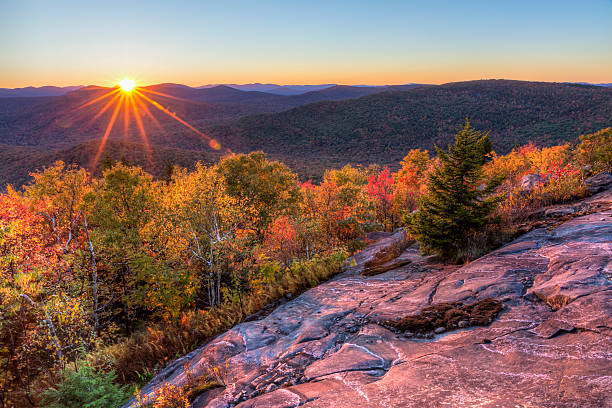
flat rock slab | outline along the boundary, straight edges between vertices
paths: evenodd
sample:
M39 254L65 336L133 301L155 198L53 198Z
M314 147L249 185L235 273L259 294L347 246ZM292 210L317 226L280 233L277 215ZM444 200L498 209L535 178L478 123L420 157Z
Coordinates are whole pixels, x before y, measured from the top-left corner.
M356 262L341 275L280 306L265 318L240 324L167 368L142 390L150 394L163 382L185 384L184 365L188 365L192 374L202 376L211 365L228 366L226 386L198 397L192 407L475 407L612 407L612 192L607 191L589 199L600 211L574 218L553 228L533 230L511 243L463 267L438 265L432 259L419 256L413 247L398 251L405 243L399 233L384 236L362 254L356 256ZM461 302L467 304L489 297L503 301L504 309L490 326L443 331L428 338L417 338L387 329L380 322L417 314L425 307L442 302ZM398 258L397 267L375 276L363 276L368 260L375 258L382 264L391 264Z

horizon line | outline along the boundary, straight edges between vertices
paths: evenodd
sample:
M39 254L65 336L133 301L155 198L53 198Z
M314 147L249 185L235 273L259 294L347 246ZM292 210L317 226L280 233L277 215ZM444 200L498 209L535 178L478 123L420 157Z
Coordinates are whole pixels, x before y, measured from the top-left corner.
M532 80L505 78L481 78L477 79L463 80L436 83L416 82L394 83L379 84L357 83L352 84L346 83L332 83L328 82L316 83L296 83L286 84L267 82L225 83L210 83L202 85L189 85L178 82L161 82L138 85L140 87L144 87L168 84L186 86L192 88L197 88L221 86L231 86L264 85L272 85L281 87L302 86L324 86L322 85L337 86L370 87L400 86L407 85L433 85L433 86L464 82L468 82L492 80L500 80L524 82L556 83L561 84L575 84L598 85L611 85L612 81L608 82L569 81L554 81ZM81 84L77 85L59 85L46 84L42 85L30 85L14 87L8 87L4 86L0 88L4 90L15 90L29 88L42 88L46 87L67 88L84 88L94 86L111 88L117 85L105 85L91 84L85 85Z

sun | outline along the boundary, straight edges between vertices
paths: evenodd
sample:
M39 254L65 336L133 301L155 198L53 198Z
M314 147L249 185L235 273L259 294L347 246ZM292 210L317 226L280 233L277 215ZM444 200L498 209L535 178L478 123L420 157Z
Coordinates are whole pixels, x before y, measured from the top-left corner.
M124 78L103 94L85 102L75 110L78 110L105 100L106 102L89 122L88 126L97 120L109 109L112 113L95 156L90 165L92 169L96 167L108 138L118 118L123 117L124 139L128 137L129 125L133 118L143 140L148 159L152 159L152 151L142 118L148 117L158 128L163 130L160 124L151 111L150 106L175 120L206 140L211 148L217 150L221 150L221 144L186 121L154 99L154 96L186 102L192 101L144 87L137 86L135 80L128 78ZM226 148L227 152L231 153L230 149Z
M130 92L134 89L136 85L134 79L125 78L118 82L118 84L122 91L126 92Z

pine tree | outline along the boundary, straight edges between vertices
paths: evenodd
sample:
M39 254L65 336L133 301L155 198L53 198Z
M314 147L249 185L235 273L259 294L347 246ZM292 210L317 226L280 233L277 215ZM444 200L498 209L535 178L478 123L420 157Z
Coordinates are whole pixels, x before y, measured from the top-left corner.
M501 198L490 195L500 182L495 179L483 187L483 165L487 159L492 147L488 134L474 130L466 119L465 127L456 134L454 145L450 145L448 153L436 147L441 164L431 175L428 182L428 192L423 196L417 212L407 217L406 221L410 232L415 239L420 242L423 252L428 254L436 253L447 259L456 257L469 236L490 222L490 214Z

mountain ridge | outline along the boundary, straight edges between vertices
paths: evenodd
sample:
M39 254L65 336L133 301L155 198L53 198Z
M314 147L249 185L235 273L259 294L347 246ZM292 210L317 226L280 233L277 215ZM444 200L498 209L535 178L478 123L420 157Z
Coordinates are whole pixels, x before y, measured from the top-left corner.
M171 84L160 84L147 89L171 94L180 99L152 96L164 106L219 143L222 151L245 152L263 150L272 158L281 160L293 167L303 179L319 180L325 168L340 167L348 163L366 165L375 163L396 168L400 160L413 148L433 150L435 146L445 147L467 116L477 129L490 131L495 150L502 154L517 146L532 142L539 145L551 145L573 140L579 135L612 126L612 88L588 85L500 80L482 80L423 86L395 86L382 89L336 86L295 96L284 96L236 90L226 86L198 90ZM47 160L56 157L72 160L75 156L69 148L101 139L112 113L110 108L93 124L89 123L102 105L92 105L80 110L75 108L111 89L92 86L60 96L35 98L0 98L0 144L18 147L4 148L5 159L12 155L24 158L21 162L6 160L0 164L0 171L8 174L3 181L19 184L23 182L23 173L48 164ZM142 118L152 150L180 149L171 156L199 159L204 151L214 156L208 141L166 115L158 112L161 130L147 117ZM109 141L142 144L142 137L133 123L124 133L123 124L118 123L109 135ZM47 150L64 152L58 155L41 155L27 148L18 154L19 146L42 147ZM232 95L238 95L242 102L226 102ZM28 153L40 157L39 161L26 159ZM187 101L180 100L182 95L193 99ZM134 164L147 164L136 160ZM181 159L180 164L189 162Z
M233 123L208 129L209 133L220 140L224 140L232 149L255 150L261 149L271 154L284 154L290 157L331 157L330 153L344 152L344 157L351 157L354 162L388 164L399 161L412 148L433 149L435 144L444 147L451 139L455 131L468 117L476 128L493 132L491 138L496 149L502 153L530 141L541 144L555 143L572 140L579 134L612 126L612 89L585 85L499 80L483 80L451 83L437 86L424 86L404 91L386 91L343 101L319 102L298 107L278 113L247 116Z
M282 85L270 83L226 84L210 84L199 86L192 86L176 83L158 83L144 86L147 87L165 85L170 85L178 87L197 89L205 89L220 86L225 86L244 91L257 91L276 95L291 96L303 94L308 92L321 90L342 84L289 85ZM99 87L95 85L83 86L84 85L59 87L57 86L47 85L45 86L35 87L31 86L18 88L0 88L0 98L9 97L29 97L60 96L77 89L91 87ZM407 86L426 85L436 85L434 84L408 83L397 85L343 85L344 86L374 88L394 88ZM563 82L570 84L577 84L607 87L612 87L612 83L568 82Z
M35 97L58 96L63 95L69 92L83 87L81 86L68 86L64 87L50 86L43 86L39 87L27 86L29 87L17 88L0 88L0 98L19 97Z

